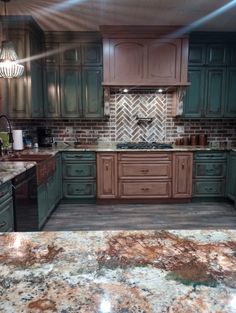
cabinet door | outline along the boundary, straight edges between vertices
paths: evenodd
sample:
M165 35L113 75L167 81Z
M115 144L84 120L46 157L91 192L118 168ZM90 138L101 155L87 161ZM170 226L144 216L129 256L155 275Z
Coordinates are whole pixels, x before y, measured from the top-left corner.
M61 160L61 156L60 154L56 156L56 162L55 183L55 187L56 191L54 192L56 193L55 200L57 204L61 199L62 195L62 167Z
M45 88L44 86L45 94L45 107L44 112L45 110L45 116L50 118L51 117L60 117L60 106L59 85L59 69L57 66L53 67L46 67L45 72Z
M82 45L82 64L86 66L101 66L102 64L102 45L98 43L88 43Z
M230 65L232 65L236 66L236 44L232 44L230 47Z
M222 117L223 115L223 104L225 97L224 98L225 94L224 95L225 89L225 69L217 68L209 68L211 69L207 69L206 76L206 80L207 86L205 98L206 100L205 117Z
M194 44L190 43L189 48L189 65L204 65L206 61L206 46L203 44Z
M154 83L173 84L181 80L180 74L181 54L181 40L179 39L168 41L158 39L148 41L147 48L147 56L148 54L147 63L147 81Z
M232 68L229 68L227 74L226 95L225 93L226 100L224 110L224 116L229 117L235 117L236 115L236 87L235 89L236 83L236 67Z
M228 197L235 201L236 203L236 153L234 152L232 152L230 153L228 170L227 181L227 193Z
M32 93L31 93L32 113L32 117L39 118L39 117L43 117L44 112L43 107L43 82L42 67L40 62L32 62L31 65L31 87Z
M183 111L185 117L201 117L203 108L204 94L205 71L203 68L195 67L194 67L189 69L188 73L191 84L187 89L186 94L184 98L184 107Z
M137 84L144 80L144 59L146 54L146 50L145 45L143 40L137 39L115 39L113 40L109 40L109 48L107 52L106 49L107 44L105 42L104 53L109 53L109 61L108 68L104 65L104 79L107 83L126 84Z
M98 153L97 156L97 197L101 199L113 199L117 197L117 154L115 153Z
M64 65L79 65L81 62L81 56L79 43L77 47L72 48L71 49L69 45L67 48L67 45L63 44L61 44L60 47L64 50L60 55L61 64Z
M192 167L193 163L192 158L192 153L174 153L173 160L173 197L176 198L190 198L192 194Z
M226 45L222 44L209 44L207 48L207 64L212 65L226 65L227 59L227 49Z
M48 212L48 198L47 185L45 184L43 184L38 187L38 210L39 224L39 228L41 228L45 221L46 221Z
M75 67L64 67L62 68L61 69L61 82L60 86L61 92L61 115L62 117L71 118L77 118L81 116L82 115L81 98L81 73L79 68Z
M103 115L103 100L102 77L102 68L100 67L84 67L83 70L83 105L84 117L89 118L95 118L102 117Z
M46 43L45 46L46 52L45 61L46 65L55 65L59 64L59 44L57 43Z

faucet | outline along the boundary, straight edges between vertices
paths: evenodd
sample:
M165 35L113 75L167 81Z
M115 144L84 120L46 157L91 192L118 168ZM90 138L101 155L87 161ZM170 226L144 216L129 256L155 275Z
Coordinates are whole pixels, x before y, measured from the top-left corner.
M9 129L9 134L8 132L9 139L9 143L12 144L13 144L14 140L13 139L12 128L11 123L9 119L6 115L2 114L4 115L0 115L0 119L4 118L7 121ZM2 156L2 147L3 143L1 139L0 141L0 156Z

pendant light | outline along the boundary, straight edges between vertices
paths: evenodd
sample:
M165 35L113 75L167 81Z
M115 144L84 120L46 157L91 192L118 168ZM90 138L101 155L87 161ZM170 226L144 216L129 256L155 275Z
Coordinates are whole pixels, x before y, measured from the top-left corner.
M18 63L18 57L16 53L12 42L7 40L5 40L1 42L0 58L0 78L16 78L22 76L22 75L24 71L24 66ZM6 19L6 2L8 2L11 0L0 0L5 3L4 4L4 9L5 17Z

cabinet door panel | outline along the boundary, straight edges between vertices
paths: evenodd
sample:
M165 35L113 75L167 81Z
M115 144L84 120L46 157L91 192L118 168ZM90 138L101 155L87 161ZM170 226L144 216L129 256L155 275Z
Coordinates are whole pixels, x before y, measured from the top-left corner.
M61 91L61 113L62 117L66 117L76 118L80 117L82 113L81 102L81 74L79 69L78 68L70 67L63 67L61 70L61 85L60 83Z
M88 43L82 45L82 61L83 65L89 66L94 65L94 66L98 66L102 65L102 45L98 43Z
M62 43L61 47L62 49L66 49L60 54L61 64L66 65L78 65L81 63L80 48L81 47L70 48L68 47L67 49L66 45L63 45Z
M110 40L110 81L118 83L118 82L122 82L122 84L129 83L133 84L138 82L144 78L144 62L145 48L144 44L141 40L129 39L122 40Z
M165 163L155 164L156 163L150 164L141 163L139 164L137 163L133 164L127 163L120 163L119 166L119 177L122 178L142 178L147 177L150 179L168 179L172 177L172 169L171 162L167 162L169 163Z
M38 210L39 226L40 229L42 225L43 225L47 218L48 208L49 207L48 202L48 194L47 187L46 183L41 185L38 188Z
M176 153L174 154L173 165L173 197L176 198L187 198L191 197L192 191L192 153Z
M115 153L109 153L105 154L101 153L98 153L97 158L97 194L98 198L110 199L118 197L117 196L117 154Z
M230 47L230 65L236 65L236 44L232 44Z
M204 91L205 73L204 69L195 67L197 68L190 68L188 73L189 77L189 80L191 84L187 89L186 94L184 100L184 116L187 117L201 117L202 113L203 104L204 98Z
M101 117L103 114L103 102L102 75L102 69L99 67L84 67L83 70L83 99L84 113L84 117L89 118L94 118Z
M133 181L121 180L119 184L119 197L122 198L127 199L144 198L170 198L171 196L171 182L169 181L143 181L143 180L136 182L138 181Z
M90 163L78 163L80 164L73 163L69 163L67 162L63 164L63 177L69 179L76 179L81 178L79 179L86 178L90 178L92 179L96 177L95 172L95 165L94 163L88 164Z
M151 41L148 45L148 55L147 76L147 80L163 83L172 83L180 81L180 63L181 53L180 55L181 49L181 40L176 39L176 40L169 42L162 40L157 40Z
M220 196L220 197L224 196L224 191L225 181L223 180L219 180L215 181L211 180L201 180L203 181L198 180L194 180L193 185L193 195L197 197L202 197L200 196L207 197L216 197Z
M236 202L236 153L231 151L229 159L229 163L227 177L227 196Z
M206 52L206 46L203 44L193 44L191 43L189 47L189 65L201 65L205 64Z
M194 177L197 178L203 178L201 177L209 178L213 177L218 178L222 178L225 176L226 168L226 164L221 162L214 162L210 163L200 162L196 162L194 168Z
M43 109L43 83L42 70L41 63L36 62L32 62L31 67L31 78L32 92L31 96L32 110L32 117L43 117L44 110Z
M226 65L227 59L227 50L225 45L221 44L211 44L208 46L207 53L207 64L212 65Z
M236 83L236 67L232 68L229 68L228 71L227 80L226 95L225 114L223 114L227 117L235 117L236 115L236 87L235 89Z
M224 94L225 88L225 69L216 68L212 68L207 70L207 80L206 101L206 106L205 113L206 117L222 117L223 113Z
M48 117L59 117L60 115L60 106L59 85L59 69L56 67L47 67L45 71L45 89L44 87L45 93L45 116Z
M85 181L64 181L63 184L63 191L64 197L68 199L71 198L94 198L96 194L96 184L94 181L88 182L90 181L83 182Z
M0 232L13 231L14 226L13 209L13 201L11 197L3 203L1 203L0 214Z

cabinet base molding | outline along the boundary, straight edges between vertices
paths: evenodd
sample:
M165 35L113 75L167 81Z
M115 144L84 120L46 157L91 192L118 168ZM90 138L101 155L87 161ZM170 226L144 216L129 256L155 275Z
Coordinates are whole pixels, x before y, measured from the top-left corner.
M191 202L191 198L172 199L165 199L167 198L161 199L150 199L143 198L145 199L97 199L96 204L106 205L111 204L176 204L187 203Z

